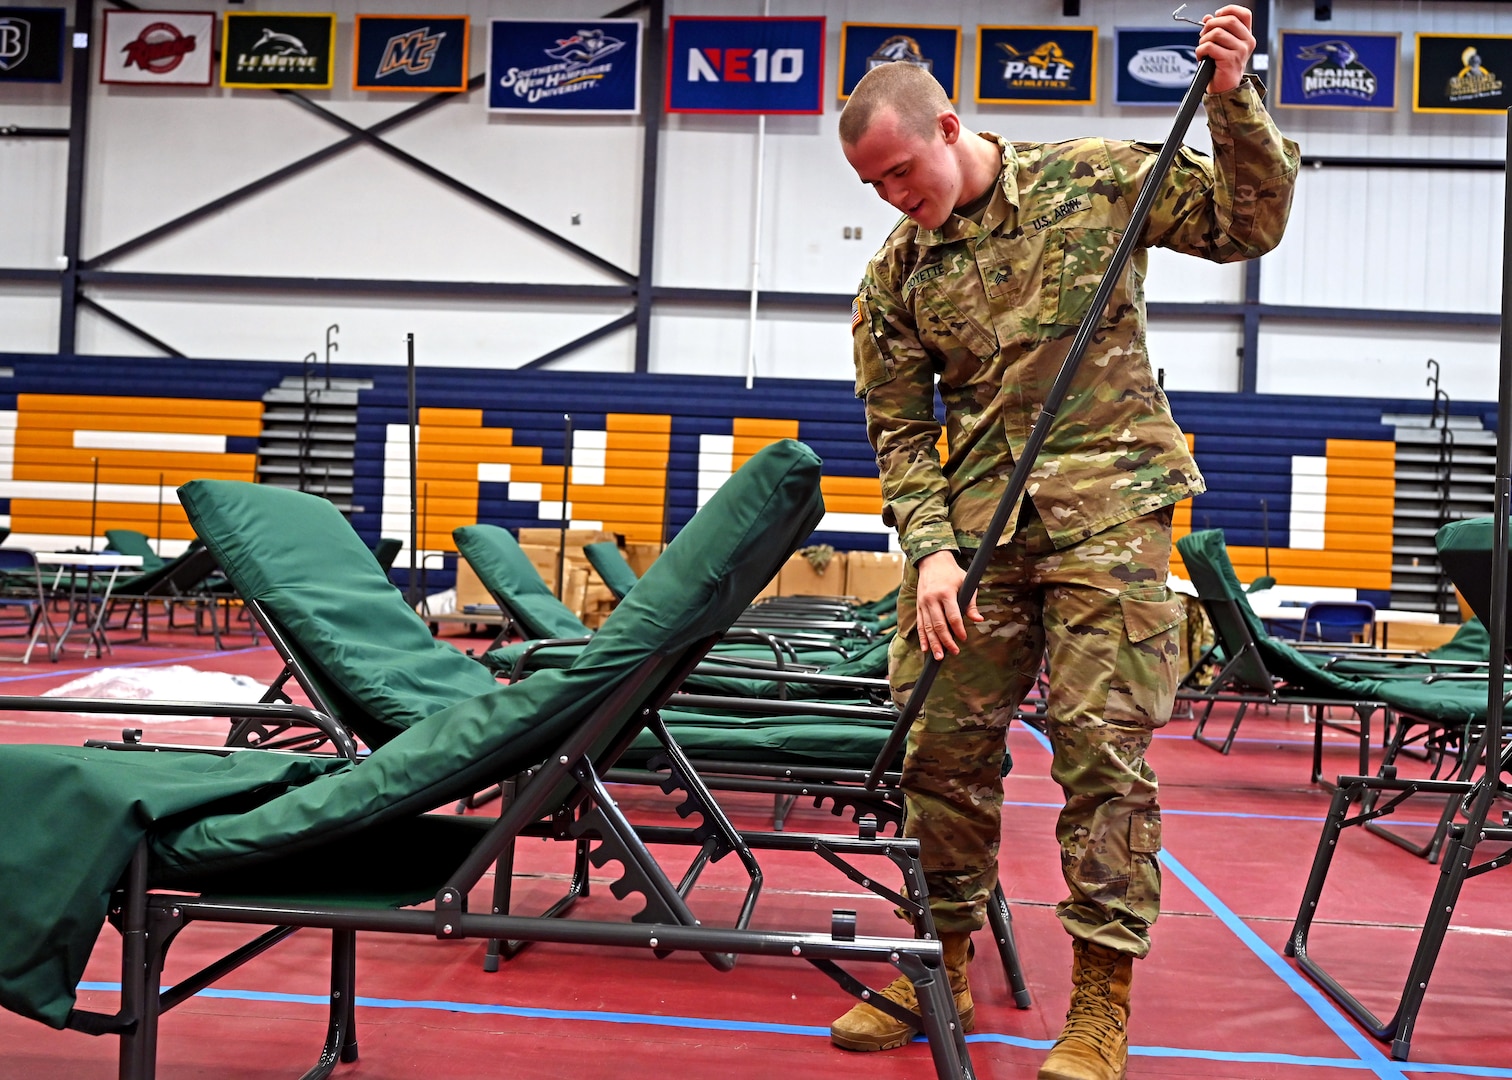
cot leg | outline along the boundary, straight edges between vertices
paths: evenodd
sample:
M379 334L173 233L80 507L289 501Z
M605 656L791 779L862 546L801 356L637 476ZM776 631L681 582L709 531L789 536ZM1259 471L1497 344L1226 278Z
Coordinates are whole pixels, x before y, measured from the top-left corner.
M1022 969L1013 929L1011 913L1000 883L995 887L987 903L988 920L996 941L999 954L1016 1007L1020 1009L1029 1009L1032 1003Z

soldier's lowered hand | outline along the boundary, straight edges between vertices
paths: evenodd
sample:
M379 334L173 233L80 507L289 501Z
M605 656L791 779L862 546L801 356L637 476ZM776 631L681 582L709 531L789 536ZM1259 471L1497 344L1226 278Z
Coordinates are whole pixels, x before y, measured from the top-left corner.
M964 640L967 633L957 599L966 571L957 563L955 552L938 550L919 561L916 609L920 648L940 660L947 653L959 653L958 640ZM974 593L967 606L966 617L975 622L983 622Z

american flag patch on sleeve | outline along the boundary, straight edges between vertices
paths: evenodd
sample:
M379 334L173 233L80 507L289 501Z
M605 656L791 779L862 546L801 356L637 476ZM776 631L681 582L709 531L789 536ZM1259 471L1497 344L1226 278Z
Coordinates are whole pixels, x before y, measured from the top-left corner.
M862 314L861 299L859 296L853 300L851 318L851 328L853 332L859 326L862 321Z

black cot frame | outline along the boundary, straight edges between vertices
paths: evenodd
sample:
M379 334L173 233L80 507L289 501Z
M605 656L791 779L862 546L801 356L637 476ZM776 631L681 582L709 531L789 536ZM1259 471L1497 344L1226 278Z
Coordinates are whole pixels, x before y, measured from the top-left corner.
M119 1036L121 1080L154 1080L160 1016L302 928L332 930L330 1011L324 1048L303 1080L323 1080L340 1061L355 1061L355 942L358 931L419 934L446 940L531 941L650 949L658 957L677 950L697 951L716 969L730 971L739 955L786 955L807 961L847 991L926 1033L938 1080L975 1080L932 920L916 842L910 840L740 833L733 828L648 704L639 709L674 767L675 781L664 786L688 796L682 808L702 821L693 828L635 828L605 788L592 757L593 748L629 708L666 696L649 685L662 663L654 656L643 663L528 779L434 896L434 910L368 908L331 903L248 901L153 891L146 841L139 845L117 891L111 920L123 938L120 1008L114 1015L75 1010L67 1026L89 1033ZM590 858L597 865L619 864L624 876L610 888L617 897L637 893L646 906L627 924L533 916L475 913L468 909L468 894L526 835L556 835L598 845ZM858 937L854 911L835 911L828 933L754 930L748 925L762 881L755 850L812 850L851 879L906 912L921 936L913 938ZM273 928L164 991L160 980L168 947L191 922L239 923ZM702 926L686 901L704 867L733 852L746 866L752 881L735 927ZM896 1006L839 966L844 962L888 963L914 981L921 1010L916 1014ZM682 880L675 885L646 845L688 844L698 848ZM893 891L850 862L857 857L884 857L902 871L903 886ZM627 725L603 757L611 762L633 738L640 725ZM0 707L27 708L31 699L0 699Z

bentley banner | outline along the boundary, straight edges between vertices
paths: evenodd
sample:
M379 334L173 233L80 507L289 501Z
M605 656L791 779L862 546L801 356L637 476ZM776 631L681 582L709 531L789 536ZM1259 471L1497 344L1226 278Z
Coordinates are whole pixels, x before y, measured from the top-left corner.
M226 12L222 37L221 86L237 88L289 89L324 89L333 86L336 18L332 13L311 14Z
M206 12L196 13L169 11L130 11L108 8L103 11L103 36L100 51L100 82L105 83L207 87L212 84L215 14Z
M21 82L61 82L63 74L65 11L61 8L28 8L0 7L0 81Z
M847 99L857 83L871 68L894 61L903 61L924 68L940 82L951 102L958 102L961 29L953 26L916 26L876 23L843 23L841 33L839 98Z
M465 15L401 16L357 14L355 18L353 88L362 91L464 91L468 83L469 18Z
M667 47L667 112L815 114L823 112L822 90L825 44L825 21L822 17L752 18L703 16L672 16Z
M1025 104L1086 105L1095 104L1097 40L1097 27L1035 26L978 26L976 102L986 104Z
M637 114L640 110L641 21L634 19L541 20L495 19L490 24L487 108L493 111L547 114Z
M1179 28L1119 28L1114 30L1114 99L1116 105L1164 105L1180 102L1197 71L1198 63L1195 53L1199 31Z
M1512 103L1508 88L1512 81L1512 36L1497 35L1441 34L1419 33L1416 37L1414 111L1445 113L1503 113Z
M1293 107L1391 111L1397 107L1397 79L1400 36L1394 33L1280 31L1279 105Z

